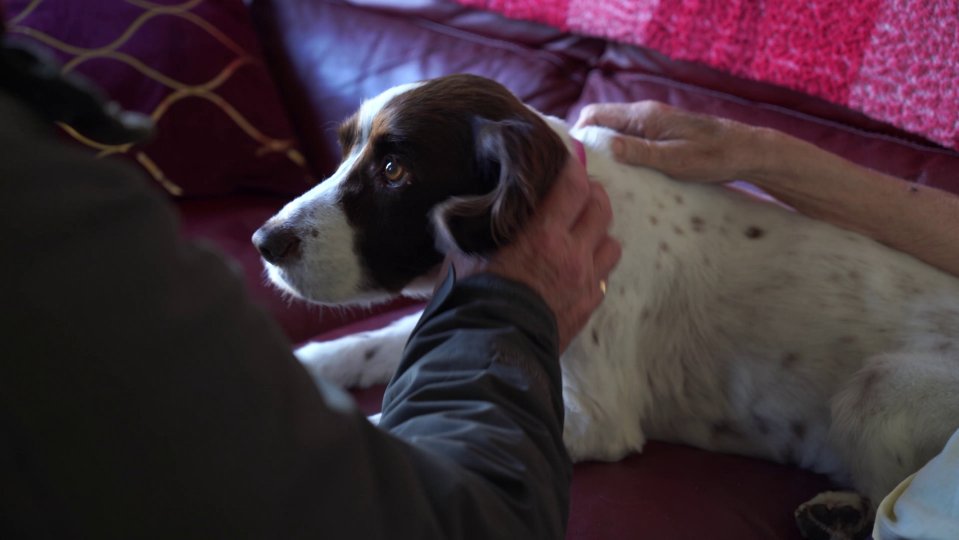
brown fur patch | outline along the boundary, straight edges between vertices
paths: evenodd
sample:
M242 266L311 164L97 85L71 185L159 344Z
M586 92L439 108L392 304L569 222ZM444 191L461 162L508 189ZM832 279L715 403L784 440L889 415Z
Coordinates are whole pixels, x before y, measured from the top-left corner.
M705 228L705 223L704 219L698 216L692 216L690 221L693 231L698 232L702 232Z
M470 75L457 75L435 79L393 97L371 118L369 126L359 126L351 118L339 130L344 148L362 144L363 150L341 185L339 203L356 235L356 249L365 271L364 288L396 292L443 260L434 235L438 228L445 241L468 253L486 254L509 242L556 178L569 155L564 142L544 121L498 82ZM384 176L383 167L387 159L399 163L409 177L398 185ZM369 139L353 142L353 137L363 137L369 129ZM442 214L434 221L434 210L442 205Z

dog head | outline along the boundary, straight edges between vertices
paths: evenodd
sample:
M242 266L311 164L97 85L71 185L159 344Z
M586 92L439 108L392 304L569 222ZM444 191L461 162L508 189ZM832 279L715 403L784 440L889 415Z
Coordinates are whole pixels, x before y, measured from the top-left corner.
M289 293L314 302L339 304L383 300L434 276L446 253L455 250L483 256L510 242L558 174L569 155L562 138L536 113L496 82L470 75L456 75L397 87L363 103L359 111L341 125L339 135L343 159L337 170L326 180L287 205L254 234L253 241L265 261L270 280Z

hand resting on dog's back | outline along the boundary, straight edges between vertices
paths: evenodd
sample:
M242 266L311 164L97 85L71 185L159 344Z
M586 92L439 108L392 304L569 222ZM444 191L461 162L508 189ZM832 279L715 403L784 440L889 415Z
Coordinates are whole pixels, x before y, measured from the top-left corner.
M959 230L959 198L941 190L904 181L857 165L780 131L755 127L730 120L687 112L658 102L644 102L592 104L582 110L576 127L604 126L623 133L611 143L616 159L625 163L657 169L677 180L700 182L726 182L744 180L762 188L802 213L866 235L959 277L959 246L953 232Z

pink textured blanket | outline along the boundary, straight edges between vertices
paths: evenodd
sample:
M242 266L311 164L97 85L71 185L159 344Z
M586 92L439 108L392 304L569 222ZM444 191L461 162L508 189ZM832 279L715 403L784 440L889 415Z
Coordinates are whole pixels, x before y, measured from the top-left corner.
M648 47L674 58L702 63L739 76L792 88L851 108L954 149L959 149L959 0L507 0L457 0L463 5L496 11L512 18L532 20L574 32Z

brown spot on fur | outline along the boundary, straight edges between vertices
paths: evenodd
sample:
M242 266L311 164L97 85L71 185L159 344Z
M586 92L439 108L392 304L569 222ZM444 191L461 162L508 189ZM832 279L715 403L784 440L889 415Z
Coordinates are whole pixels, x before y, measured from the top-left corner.
M366 361L370 361L373 357L374 358L377 353L379 349L378 347L373 347L369 349L367 349L364 353L364 358Z
M592 329L591 334L592 340L594 344L599 345L599 337L597 331L594 329Z
M651 225L655 226L657 225L659 221L657 216L652 215L648 218Z
M681 236L684 235L684 231L683 229L679 227L674 225L673 228L674 233Z
M640 320L643 321L647 321L650 316L650 312L649 308L644 307L641 311L640 316Z
M676 203L676 204L681 205L684 203L684 200L682 196L677 194L678 195L674 195L674 199Z
M758 227L754 226L750 226L744 231L744 235L750 239L759 239L765 234L764 230Z
M659 242L659 247L660 251L665 252L669 252L669 245L664 241Z
M319 231L316 229L312 229L311 232L311 236L315 238L317 238L319 235Z
M705 222L702 217L697 216L693 216L690 220L692 228L695 232L702 232L705 227Z

